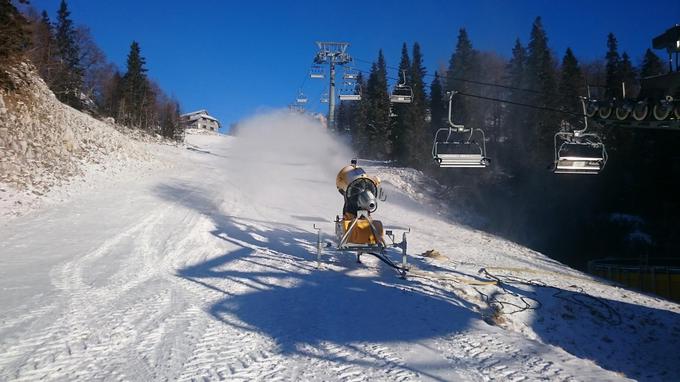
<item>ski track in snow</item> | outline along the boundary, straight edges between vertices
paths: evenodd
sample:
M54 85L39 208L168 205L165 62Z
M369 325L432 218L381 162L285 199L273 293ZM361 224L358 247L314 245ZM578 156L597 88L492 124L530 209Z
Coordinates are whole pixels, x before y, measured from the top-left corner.
M342 205L327 167L303 162L292 153L288 163L266 155L255 166L233 149L235 138L194 136L192 151L164 147L158 154L176 165L150 176L131 175L120 180L118 187L79 197L54 209L17 218L0 233L0 275L4 312L0 312L0 381L68 380L159 381L253 380L280 381L410 381L414 380L525 381L626 380L626 376L644 380L678 380L680 361L670 341L656 353L631 360L629 350L613 348L631 343L612 340L611 361L597 358L588 346L564 348L556 337L569 336L568 329L540 332L545 318L532 311L503 315L498 325L487 325L489 308L477 291L492 294L500 290L494 286L474 286L433 279L413 278L404 282L374 258L357 265L351 255L325 253L322 269L315 269L313 224L332 219ZM375 214L389 225L414 227L409 243L412 254L436 247L448 260L410 259L421 269L472 278L480 267L504 266L529 279L548 275L557 286L564 289L577 282L591 294L612 300L627 300L632 321L638 305L647 304L658 310L657 329L637 326L637 335L651 338L668 334L667 341L678 337L678 305L599 283L589 277L517 245L456 224L430 213L426 193L404 189L397 170L376 168L389 180L385 185L392 197ZM615 337L617 332L584 313L583 321ZM280 183L272 187L257 177L257 170L266 168ZM545 304L550 313L564 312L564 307L553 301ZM27 228L41 239L27 240ZM326 236L332 232L331 224L324 225ZM56 251L43 251L53 243Z

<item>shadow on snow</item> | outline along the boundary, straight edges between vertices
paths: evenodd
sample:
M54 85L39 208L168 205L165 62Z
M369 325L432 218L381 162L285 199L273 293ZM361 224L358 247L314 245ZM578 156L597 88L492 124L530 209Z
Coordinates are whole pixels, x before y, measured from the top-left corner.
M237 249L177 271L177 275L210 289L223 293L225 297L211 306L208 313L227 324L247 330L265 334L274 340L283 354L294 353L315 356L306 353L305 345L318 346L323 343L330 343L359 351L354 346L358 343L410 342L453 334L466 328L471 320L480 318L475 306L444 289L436 296L423 292L421 283L416 280L400 280L394 270L376 261L370 261L371 266L379 266L379 272L371 276L352 276L347 273L365 266L356 262L353 254L325 255L324 262L331 263L334 270L316 269L315 253L316 233L304 231L290 224L258 220L219 214L219 208L199 190L185 185L160 185L155 191L161 197L208 215L216 226L211 235L236 245ZM248 288L246 292L236 293L221 286L226 281ZM299 220L314 221L316 217L296 216ZM358 363L371 361L369 356L361 361L341 361ZM339 360L336 356L329 356L330 360ZM375 358L376 363L385 362Z
M368 355L361 361L309 354L304 345L317 346L327 342L358 351L356 343L411 342L454 335L470 326L472 321L482 319L478 312L489 310L456 296L457 289L422 283L416 279L400 280L392 269L378 262L379 272L370 276L352 276L347 273L362 267L351 254L326 255L325 262L332 263L335 270L316 270L315 253L316 234L289 224L219 214L220 208L199 189L179 184L158 186L155 191L159 196L210 216L215 226L212 235L235 245L238 249L179 270L176 275L226 295L209 308L210 315L230 325L264 334L276 341L282 353L303 355L359 364L385 364L383 360ZM592 297L578 291L532 285L504 284L511 298L541 301L533 320L527 323L542 342L560 347L578 358L591 360L603 368L641 380L679 380L680 373L674 366L680 363L680 355L674 345L680 338L680 316L676 313L624 302ZM239 294L222 289L220 285L225 280L247 287L247 292ZM504 294L500 287L490 286L483 290L488 296ZM316 221L316 217L300 215L294 218L304 221ZM419 267L437 270L437 266L421 263ZM641 354L656 354L660 356L639 357ZM231 265L237 262L242 263L238 268Z

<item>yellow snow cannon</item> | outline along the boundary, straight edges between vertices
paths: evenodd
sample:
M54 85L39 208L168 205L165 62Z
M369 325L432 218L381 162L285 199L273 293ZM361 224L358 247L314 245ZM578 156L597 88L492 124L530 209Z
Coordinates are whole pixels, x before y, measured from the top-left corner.
M338 217L335 223L340 223L336 233L342 232L342 240L349 244L371 245L384 244L383 227L380 221L372 219L370 215L378 208L378 196L382 194L378 177L369 175L360 167L356 166L356 161L352 161L352 164L341 169L336 178L336 187L344 199L344 204L342 218Z
M378 202L386 200L379 177L367 174L365 170L357 165L357 160L353 159L348 166L343 167L336 177L336 186L344 201L342 216L338 215L335 220L335 246L331 242L325 247L337 251L356 253L358 263L362 254L371 254L398 271L401 276L405 277L407 269L406 251L407 247L406 234L410 229L402 234L402 242L396 242L392 230L385 230L381 221L372 219L371 214L377 210ZM399 266L387 256L386 249L392 247L401 249L402 262ZM321 228L314 225L317 232L317 250L318 266L320 266L322 249L321 238ZM390 238L390 244L386 242L385 237Z

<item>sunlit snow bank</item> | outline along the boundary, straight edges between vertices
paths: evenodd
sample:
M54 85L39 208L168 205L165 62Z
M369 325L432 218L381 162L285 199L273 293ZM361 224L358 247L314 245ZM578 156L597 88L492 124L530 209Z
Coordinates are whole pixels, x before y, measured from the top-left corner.
M23 64L17 68L7 70L15 85L15 91L0 90L0 216L14 215L26 210L26 204L35 204L37 198L75 178L80 178L94 171L116 172L116 168L126 168L132 160L147 159L145 151L139 144L117 131L113 126L87 115L61 103L29 65Z

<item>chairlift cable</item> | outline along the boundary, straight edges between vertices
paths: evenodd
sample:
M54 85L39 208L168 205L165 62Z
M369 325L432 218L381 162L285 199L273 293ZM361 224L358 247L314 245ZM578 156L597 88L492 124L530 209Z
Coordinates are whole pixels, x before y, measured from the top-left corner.
M519 91L541 95L559 97L564 97L564 94L543 92L538 90L516 87L512 86L475 80L466 79L458 77L452 77L451 80L486 86L487 86ZM370 64L374 63L371 61L363 60L355 57L355 60L366 63ZM386 65L386 69L399 70L398 68L391 66ZM436 77L432 74L426 73L423 77L429 77L433 78ZM599 87L599 85L589 85L594 86Z
M548 111L570 115L578 117L583 117L585 114L581 113L572 112L555 108L534 105L517 102L498 98L490 97L467 93L457 91L456 94L469 97L474 98L492 101L530 108L539 110Z
M456 94L473 98L499 102L539 110L548 111L570 115L577 117L584 117L583 113L572 112L555 108L534 105L498 98L484 96L457 91ZM548 94L546 93L542 93L538 91L503 85L487 83L476 81L460 79L455 79L464 82L471 82L483 85L494 86L514 90L526 91L533 92L537 94ZM396 81L401 81L401 79L396 77L386 76L386 79ZM356 70L362 73L366 74L370 72L355 67ZM355 58L355 60L365 62L367 61ZM391 69L396 69L393 67L387 67Z

